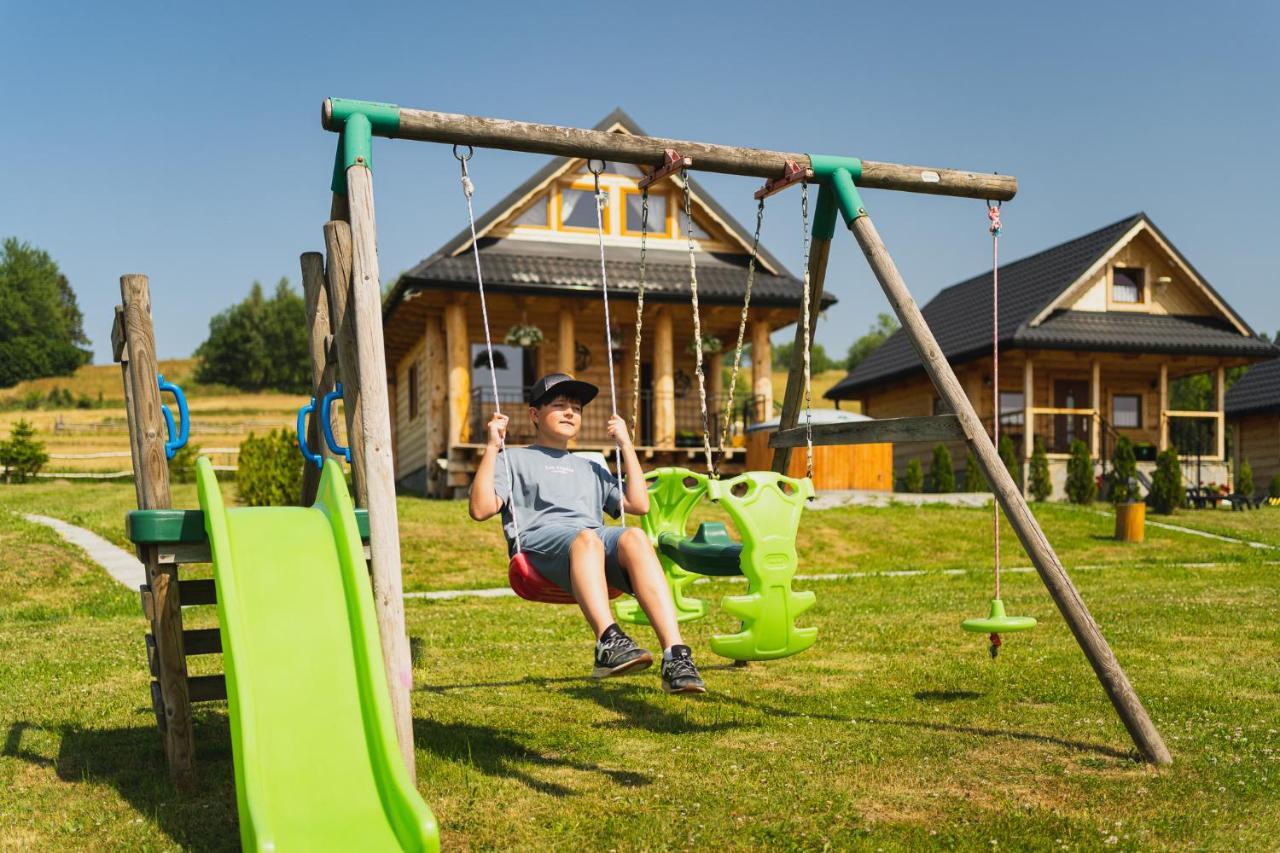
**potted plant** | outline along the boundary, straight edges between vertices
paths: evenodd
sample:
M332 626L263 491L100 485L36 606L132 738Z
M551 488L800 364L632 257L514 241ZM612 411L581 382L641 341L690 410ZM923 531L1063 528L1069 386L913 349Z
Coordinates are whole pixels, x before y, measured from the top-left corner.
M537 346L543 343L544 335L540 328L532 324L521 323L512 326L506 333L505 344L525 348Z
M715 336L702 336L702 352L705 354L715 354L722 351L723 345L719 338ZM685 350L690 354L696 354L697 348L695 344L695 340L691 340Z

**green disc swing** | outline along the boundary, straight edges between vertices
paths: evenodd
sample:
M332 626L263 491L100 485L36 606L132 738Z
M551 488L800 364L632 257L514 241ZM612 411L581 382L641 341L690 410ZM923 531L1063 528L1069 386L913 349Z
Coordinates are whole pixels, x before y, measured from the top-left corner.
M974 633L985 633L989 635L991 658L995 659L1002 643L1001 634L1027 630L1036 625L1036 619L1029 617L1007 616L1001 596L1000 565L1000 510L998 501L993 499L994 594L987 617L967 619L961 622L963 630ZM992 236L993 280L993 374L992 383L994 403L993 408L993 445L999 447L1000 409L999 372L998 255L998 240L1001 229L1000 205L988 203L989 230Z
M712 636L711 647L717 654L738 661L777 659L804 651L816 641L817 628L795 626L794 619L814 604L815 594L790 589L798 564L795 543L801 514L814 493L812 482L812 450L809 446L809 478L799 480L772 472L748 472L720 481L712 455L704 373L689 181L684 169L680 168L688 242L695 357L707 469L705 476L683 468L658 468L647 475L651 511L642 520L666 572L679 620L699 619L709 611L707 602L685 596L683 589L699 575L747 577L748 593L723 598L722 609L742 620L738 633ZM808 249L807 173L796 167L758 193L757 219L725 419L724 447L743 346L763 214L764 196L797 182L803 183L802 207L806 257ZM692 537L687 534L688 516L705 497L725 508L743 540L734 542L722 522L704 522ZM639 388L639 358L643 308L648 181L642 183L642 236L636 336L636 384ZM615 605L619 620L644 623L644 616L634 601L624 600ZM810 291L806 272L802 311L807 336ZM668 152L669 164L678 161L677 154ZM806 408L809 403L809 386L806 380ZM633 423L638 420L638 406L633 412Z

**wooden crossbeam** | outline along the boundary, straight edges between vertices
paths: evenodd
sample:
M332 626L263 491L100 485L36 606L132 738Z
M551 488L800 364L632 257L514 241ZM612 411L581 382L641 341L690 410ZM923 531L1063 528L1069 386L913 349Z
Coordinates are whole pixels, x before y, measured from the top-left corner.
M961 440L965 438L959 419L954 414L926 417L907 417L877 420L815 424L812 428L812 438L814 446L888 443L916 443ZM806 442L806 428L801 425L774 433L769 440L770 448L788 448L803 447Z

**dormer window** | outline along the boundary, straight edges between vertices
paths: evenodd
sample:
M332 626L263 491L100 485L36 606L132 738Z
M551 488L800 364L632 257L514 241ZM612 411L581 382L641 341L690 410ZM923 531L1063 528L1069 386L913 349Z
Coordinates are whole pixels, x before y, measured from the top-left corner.
M654 193L649 196L647 229L649 236L667 237L669 233L667 214L667 195ZM625 232L630 236L637 236L641 234L644 223L643 210L643 199L640 191L624 190L625 208Z
M561 227L567 229L595 229L597 225L596 199L593 191L566 188L561 193ZM607 233L609 229L608 214L608 203L606 202L604 212L604 228Z
M1144 300L1144 272L1143 268L1115 267L1113 271L1112 292L1112 302L1123 304L1141 304Z

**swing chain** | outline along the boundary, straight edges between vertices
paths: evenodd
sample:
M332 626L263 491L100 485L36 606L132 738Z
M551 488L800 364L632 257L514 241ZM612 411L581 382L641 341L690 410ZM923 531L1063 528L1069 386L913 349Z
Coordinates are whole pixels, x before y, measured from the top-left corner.
M724 414L720 446L723 452L728 443L728 437L732 422L733 408L745 339L745 335L754 280L758 258L758 250L764 213L765 197L761 196L758 200L756 215L756 222L747 274L744 300L740 317L740 321Z
M632 427L633 441L639 433L639 406L641 382L641 350L644 302L646 279L646 257L649 209L649 194L648 185L641 189L642 209L641 214L641 233L638 290L637 297L634 351L633 357L632 412Z
M812 335L810 318L811 312L811 285L809 267L810 247L808 185L808 181L801 181L801 201L803 244L803 289L802 294L803 352L803 365L806 449L806 477L812 481L814 470L814 456L812 432L811 381L811 355Z
M695 354L695 372L698 384L701 417L703 430L702 435L708 476L717 477L710 442L710 428L707 401L705 376L703 366L703 343L697 285L695 249L691 208L691 192L687 169L681 167L680 178L684 188L684 211L689 257L689 280L693 313Z

